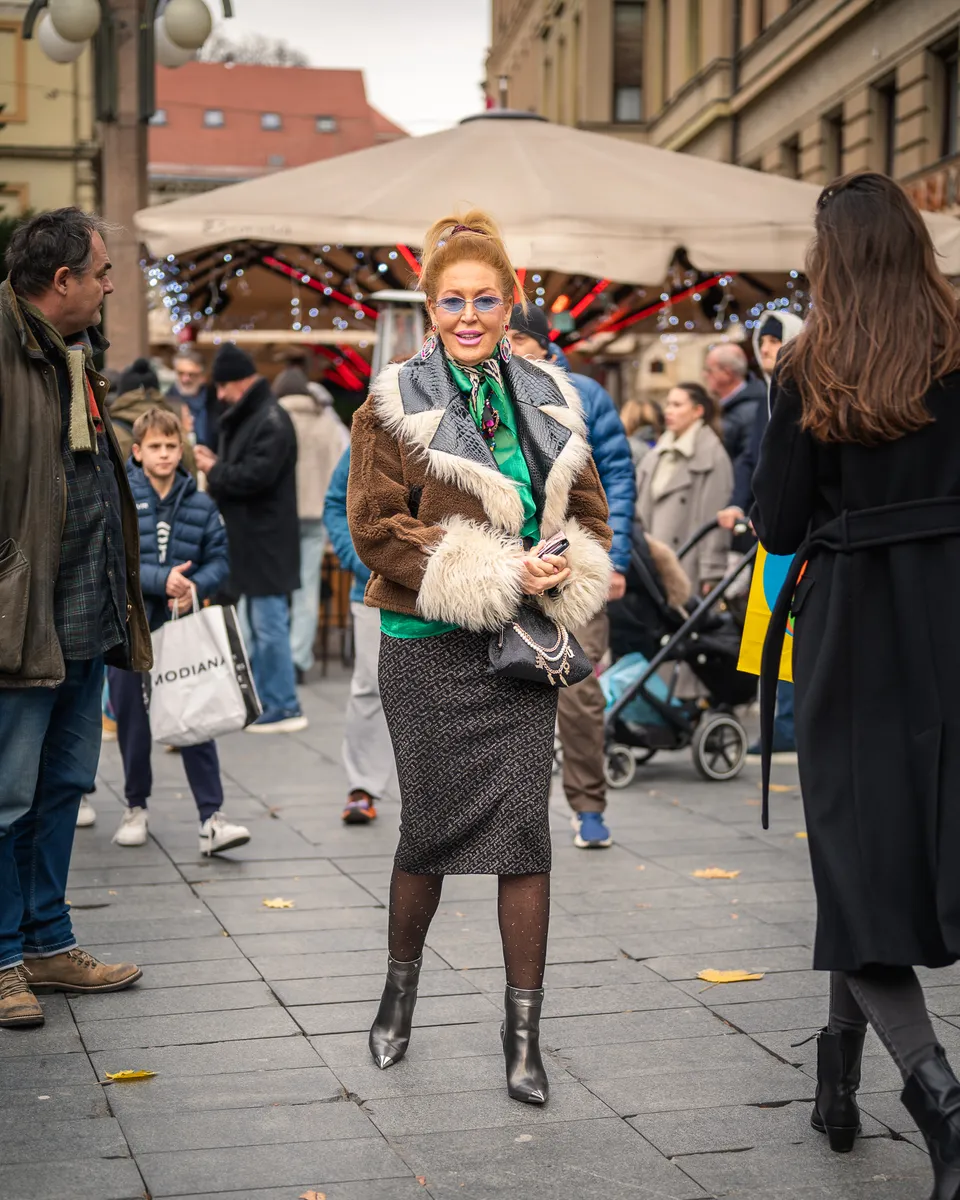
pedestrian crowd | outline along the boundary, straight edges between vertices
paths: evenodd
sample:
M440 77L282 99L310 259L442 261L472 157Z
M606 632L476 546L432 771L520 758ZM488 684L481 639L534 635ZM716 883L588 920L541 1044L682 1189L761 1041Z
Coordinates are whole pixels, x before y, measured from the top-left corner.
M763 785L776 754L798 755L819 915L813 967L830 972L829 1020L818 1036L818 1080L812 1122L836 1151L852 1150L860 1125L856 1098L865 1031L871 1023L904 1075L904 1102L928 1142L938 1200L960 1198L960 1087L936 1039L914 968L944 966L960 958L952 791L955 671L960 652L944 608L960 579L960 428L960 312L916 209L886 177L862 172L823 191L807 270L815 305L806 320L776 309L758 320L751 349L723 340L706 353L701 379L675 384L662 399L615 403L595 378L572 371L541 308L527 303L494 220L479 209L439 220L424 234L421 279L429 327L420 351L383 369L347 428L303 359L268 381L242 347L225 343L210 364L191 346L176 352L176 384L164 393L151 361L139 359L110 381L99 370L101 305L113 290L103 225L75 208L31 218L12 237L0 311L0 1028L42 1025L37 991L104 992L126 988L142 976L136 964L104 964L76 945L64 896L75 826L89 825L102 731L118 739L127 805L113 842L124 848L146 843L151 782L151 647L206 606L235 605L260 713L245 726L250 734L297 734L308 726L296 691L313 667L326 547L350 576L354 663L345 722L346 824L371 824L382 796L398 792L403 812L390 889L387 975L368 1046L378 1068L392 1068L410 1049L423 951L447 874L496 874L505 977L502 1047L510 1097L542 1106L550 1089L538 1041L550 910L549 792L558 758L576 847L603 850L614 840L606 815L607 699L597 673L616 656L610 622L629 608L638 558L651 562L681 619L724 589L731 563L755 543L794 560L770 623L761 689ZM198 812L200 853L219 854L247 843L251 831L226 817L216 740L178 748ZM707 706L704 673L674 669L666 702ZM776 680L784 627L793 613L795 686Z

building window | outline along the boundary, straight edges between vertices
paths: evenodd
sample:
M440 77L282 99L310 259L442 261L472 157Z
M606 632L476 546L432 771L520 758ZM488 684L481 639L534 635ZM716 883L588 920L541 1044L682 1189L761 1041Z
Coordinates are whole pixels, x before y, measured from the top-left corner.
M701 0L687 0L687 76L693 76L699 71L702 60L702 43L701 20L702 9Z
M800 179L800 146L799 137L795 136L781 144L781 174L788 178L795 179Z
M951 42L939 49L936 53L940 65L939 76L939 110L940 118L939 141L939 157L949 157L960 152L960 131L958 127L960 115L960 76L958 76L958 38L954 37Z
M281 114L274 112L261 113L261 129L270 131L281 130L283 127L283 122Z
M822 127L822 139L823 143L822 160L823 169L825 174L825 182L829 182L837 178L842 174L843 156L843 114L841 109L828 114L823 118Z
M614 121L620 123L636 123L641 121L643 112L643 49L644 3L633 0L616 0L614 7Z
M225 124L225 119L223 110L215 109L206 109L203 115L203 125L208 128L222 128Z
M149 124L155 126L166 126L168 123L168 117L167 110L161 108L156 110L150 118L149 120Z
M338 129L337 119L329 115L322 115L315 118L315 130L319 133L335 133Z
M895 77L891 77L875 86L876 128L878 148L877 160L880 170L893 178L894 173L896 138L896 84Z

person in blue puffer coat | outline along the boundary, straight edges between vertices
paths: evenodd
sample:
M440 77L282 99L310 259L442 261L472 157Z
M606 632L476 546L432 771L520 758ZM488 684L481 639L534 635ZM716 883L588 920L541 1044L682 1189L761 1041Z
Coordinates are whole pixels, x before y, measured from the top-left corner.
M350 596L354 635L354 665L349 703L346 711L342 756L347 776L348 796L341 818L348 824L368 824L376 818L376 802L389 787L395 776L395 761L391 742L380 700L378 674L380 635L380 611L364 606L364 591L371 572L356 554L349 529L346 504L350 462L349 445L332 474L326 493L323 514L324 528L342 568L351 572L354 578Z
M606 805L606 786L604 774L604 698L595 675L572 688L560 690L557 728L563 748L563 782L565 794L574 814L575 844L582 849L608 847L613 840L603 818ZM569 373L581 399L591 451L607 498L613 541L610 556L613 569L609 600L623 598L631 553L636 492L635 471L629 443L612 398L599 383L586 375ZM551 343L549 322L540 307L514 305L508 334L514 353L533 359L549 359L569 372L569 364L563 352ZM604 657L609 644L609 620L604 610L585 626L573 631L594 665Z
M179 419L167 409L154 408L138 417L133 427L133 454L126 467L139 521L141 587L151 631L155 632L175 614L184 615L224 585L229 569L226 533L220 514L210 497L198 491L195 481L182 466L183 436ZM113 841L120 846L143 845L147 839L147 802L152 791L151 734L140 674L109 668L109 691L117 722L117 734L124 770L127 808ZM245 827L229 822L222 813L223 793L216 743L212 741L182 749L183 764L200 817L200 851L206 856L245 844L251 836Z

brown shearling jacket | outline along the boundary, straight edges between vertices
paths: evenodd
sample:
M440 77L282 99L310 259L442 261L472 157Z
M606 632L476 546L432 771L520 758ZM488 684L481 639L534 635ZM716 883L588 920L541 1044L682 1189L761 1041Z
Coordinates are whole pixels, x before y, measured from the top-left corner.
M381 371L368 399L354 417L347 506L351 534L359 556L373 572L364 599L369 606L456 624L472 631L494 631L514 616L521 601L522 506L516 484L500 472L448 368L442 350ZM543 610L572 629L588 621L607 601L610 574L607 500L591 457L578 393L560 368L514 356L502 369L515 410L519 439L528 467L544 539L563 530L571 545L565 554L572 574L556 595L541 597Z

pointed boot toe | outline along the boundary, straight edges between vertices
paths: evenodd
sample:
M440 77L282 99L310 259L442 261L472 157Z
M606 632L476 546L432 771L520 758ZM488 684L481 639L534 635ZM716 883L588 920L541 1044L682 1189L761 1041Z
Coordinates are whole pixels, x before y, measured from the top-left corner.
M384 1070L399 1062L404 1056L408 1047L422 961L422 957L410 962L401 962L388 958L387 976L377 1016L370 1032L368 1045L374 1061L379 1069Z
M862 1055L865 1033L851 1030L833 1032L824 1028L818 1035L817 1050L817 1085L815 1102L811 1117L811 1126L828 1137L831 1150L838 1153L850 1152L860 1131L861 1121L856 1096L860 1084Z
M917 1065L907 1081L901 1095L901 1100L916 1122L929 1150L934 1176L934 1188L929 1200L960 1200L960 1085L947 1060L943 1048L937 1045L926 1058Z
M501 1028L509 1097L523 1103L541 1105L547 1102L549 1095L549 1084L539 1048L539 1029L544 989L525 990L507 986L505 994L505 1019Z

